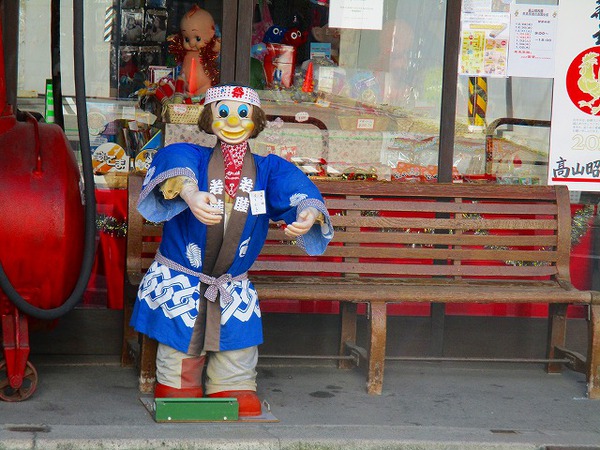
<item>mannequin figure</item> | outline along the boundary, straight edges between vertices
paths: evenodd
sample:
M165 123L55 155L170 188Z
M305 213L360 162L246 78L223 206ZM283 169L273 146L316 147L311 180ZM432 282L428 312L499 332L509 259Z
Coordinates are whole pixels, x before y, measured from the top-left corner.
M246 273L258 256L266 238L270 220L286 222L286 235L296 238L296 244L310 255L322 254L334 233L320 192L309 178L295 166L276 155L260 156L251 153L247 140L262 131L267 122L256 91L240 85L219 85L208 89L199 123L201 129L218 137L214 149L185 143L173 144L158 151L146 176L137 208L146 219L156 222L165 221L162 241L154 262L142 280L132 318L133 328L158 340L156 397L234 397L238 399L240 416L261 416L261 404L256 392L257 347L262 341L261 313L256 291ZM202 384L202 373L206 362L205 390Z

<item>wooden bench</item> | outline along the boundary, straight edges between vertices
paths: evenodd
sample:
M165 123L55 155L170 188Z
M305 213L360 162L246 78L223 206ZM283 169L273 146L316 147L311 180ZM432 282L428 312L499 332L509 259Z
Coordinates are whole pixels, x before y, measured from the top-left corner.
M569 267L571 236L570 200L566 187L459 184L423 184L382 182L318 181L318 186L325 197L336 230L334 238L323 257L306 257L285 235L280 227L273 225L260 257L250 272L262 302L275 299L340 302L341 326L340 355L351 353L367 362L367 392L378 395L382 391L386 345L386 304L399 302L454 303L549 303L547 354L548 372L560 372L563 363L587 374L589 398L600 398L600 298L595 291L578 291L570 284ZM130 198L127 259L127 284L125 320L124 362L132 362L127 348L136 347L137 337L127 325L137 286L144 272L150 265L158 243L149 241L160 235L160 227L145 223L134 208L142 178L132 175L129 180ZM587 357L566 350L566 311L569 304L588 305L590 309L589 346ZM155 343L143 338L139 354L141 391L151 391L153 382ZM356 346L357 303L366 303L369 330L367 350ZM352 362L343 359L339 367L350 367Z

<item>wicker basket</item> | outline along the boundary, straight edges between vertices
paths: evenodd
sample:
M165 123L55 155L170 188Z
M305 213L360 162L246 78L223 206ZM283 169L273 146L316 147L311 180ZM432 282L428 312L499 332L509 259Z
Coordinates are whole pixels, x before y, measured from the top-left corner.
M165 121L169 123L186 124L197 124L200 115L203 109L203 105L193 104L168 104L165 116Z

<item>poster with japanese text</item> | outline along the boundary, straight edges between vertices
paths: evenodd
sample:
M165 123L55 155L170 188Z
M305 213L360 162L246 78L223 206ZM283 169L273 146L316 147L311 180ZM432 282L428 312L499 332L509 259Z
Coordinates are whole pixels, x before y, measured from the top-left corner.
M511 3L511 17L508 62L508 76L552 78L554 75L555 59L556 28L558 21L558 6L520 4Z
M548 184L567 184L572 191L600 191L600 83L598 69L600 62L600 0L560 0L556 49L556 60L552 110L552 120L550 144Z

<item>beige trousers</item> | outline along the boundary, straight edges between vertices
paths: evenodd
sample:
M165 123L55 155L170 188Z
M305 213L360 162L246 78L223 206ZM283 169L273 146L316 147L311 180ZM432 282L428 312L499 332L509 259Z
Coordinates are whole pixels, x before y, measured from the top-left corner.
M234 390L247 390L256 391L256 366L258 358L258 347L254 346L242 349L218 352L209 352L200 356L192 356L174 349L159 342L156 361L156 378L157 382L177 389L202 386L202 369L204 365L204 358L207 357L205 393L207 395L223 391Z

